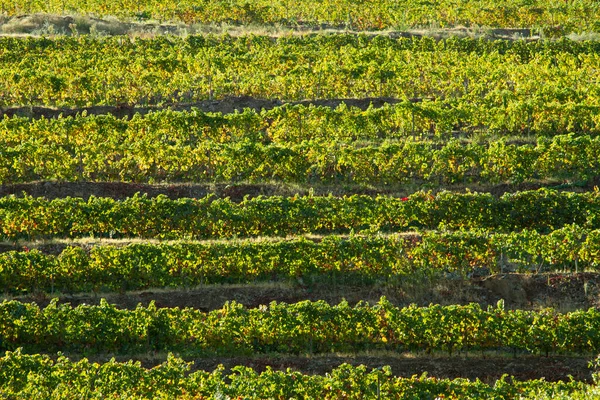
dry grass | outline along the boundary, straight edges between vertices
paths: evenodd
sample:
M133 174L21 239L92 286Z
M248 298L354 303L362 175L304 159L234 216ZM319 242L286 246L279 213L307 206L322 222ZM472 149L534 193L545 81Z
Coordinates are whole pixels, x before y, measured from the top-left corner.
M124 35L135 37L152 37L160 35L171 35L180 36L210 34L227 34L233 36L252 35L264 35L274 37L315 34L350 33L348 34L384 35L394 37L428 36L438 40L450 37L460 37L517 40L522 39L535 40L541 38L529 29L501 29L481 27L458 27L442 29L434 25L424 28L415 29L397 30L390 29L381 31L356 31L345 28L323 26L286 26L281 24L267 25L231 25L226 23L212 24L200 24L166 23L151 20L142 22L120 20L114 17L98 18L76 14L66 15L38 14L22 15L12 17L0 16L0 35L22 36L89 35L103 36ZM584 40L588 37L583 34L575 37Z

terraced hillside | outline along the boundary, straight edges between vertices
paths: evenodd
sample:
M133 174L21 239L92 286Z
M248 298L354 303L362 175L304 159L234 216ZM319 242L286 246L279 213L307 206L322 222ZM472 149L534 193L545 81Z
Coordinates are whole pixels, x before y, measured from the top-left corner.
M600 69L597 4L586 0L574 2L341 2L114 2L98 1L0 2L0 172L0 351L0 396L8 398L253 398L257 399L466 398L599 398L600 305Z

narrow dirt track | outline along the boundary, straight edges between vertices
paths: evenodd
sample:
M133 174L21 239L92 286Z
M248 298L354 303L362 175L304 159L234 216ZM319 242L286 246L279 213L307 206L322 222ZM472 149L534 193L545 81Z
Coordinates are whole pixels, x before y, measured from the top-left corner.
M87 199L91 196L100 197L107 197L120 200L130 197L137 193L153 197L164 195L171 199L186 198L201 198L211 194L219 198L229 198L235 202L240 202L246 197L252 198L259 196L282 196L307 195L311 193L317 196L366 195L370 196L385 195L397 197L403 197L412 194L420 189L418 185L389 185L382 187L351 185L342 186L324 185L311 185L301 186L293 184L277 183L177 183L152 184L119 182L65 182L40 181L36 182L0 185L0 197L11 195L20 196L26 194L35 197L45 197L49 199L64 198L68 196ZM535 190L544 187L566 191L583 192L594 190L594 186L598 186L600 182L596 181L589 181L585 186L565 185L560 181L546 181L542 182L525 182L520 184L472 185L447 185L432 189L433 193L443 190L458 192L465 192L467 187L472 191L490 193L495 196L527 190Z
M305 300L315 301L323 300L333 305L345 300L352 306L362 300L375 305L383 295L393 304L400 307L412 305L425 306L432 304L448 305L478 303L482 308L495 307L500 299L504 300L506 309L536 310L551 307L563 312L600 307L600 273L587 272L566 274L553 273L545 274L505 274L469 279L441 279L431 282L399 282L387 285L381 284L370 285L346 284L342 282L321 281L312 283L300 279L293 282L266 282L214 285L191 288L151 289L132 292L114 293L45 294L39 293L15 297L22 302L35 302L43 307L49 304L52 297L57 297L60 303L69 303L73 306L84 304L99 304L102 297L119 308L134 309L140 304L147 307L153 300L157 307L190 307L205 311L220 309L226 301L237 301L250 309L273 302L293 303Z
M587 366L592 357L546 356L525 355L487 354L483 356L475 353L461 354L449 357L445 355L398 354L388 353L380 353L351 355L329 354L307 355L296 355L276 354L232 357L182 358L192 363L191 370L214 371L220 365L225 366L225 374L230 374L233 367L240 365L250 367L261 373L269 367L275 370L285 371L289 368L307 374L327 374L344 362L355 366L366 365L367 371L389 365L394 376L403 377L421 376L425 373L430 377L454 379L459 378L478 379L488 384L493 384L505 374L517 380L544 379L548 381L570 381L571 376L578 381L592 383L592 370ZM92 361L101 363L108 361L113 357L118 361L126 362L132 359L140 362L144 368L152 368L166 360L166 354L147 354L136 356L95 355L88 358ZM65 354L75 360L81 357L76 354Z
M288 104L309 106L310 105L335 108L344 103L348 106L365 110L371 106L377 108L381 107L385 104L395 104L403 100L393 98L329 99L306 100L290 102L275 99L263 99L246 96L228 97L217 100L208 100L192 103L179 103L150 106L142 106L125 104L114 106L96 106L81 108L57 108L38 106L23 106L0 109L0 118L4 116L10 117L19 116L37 119L42 118L53 118L73 116L85 113L89 115L113 115L119 118L130 118L136 114L144 115L153 112L169 109L175 111L188 111L196 109L206 112L219 112L225 114L232 113L236 111L240 112L245 109L249 109L257 111L268 110ZM411 99L412 102L419 102L423 99Z

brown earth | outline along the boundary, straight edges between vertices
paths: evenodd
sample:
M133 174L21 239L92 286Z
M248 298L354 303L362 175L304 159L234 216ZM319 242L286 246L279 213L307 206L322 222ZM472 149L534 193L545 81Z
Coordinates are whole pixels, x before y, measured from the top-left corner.
M62 198L69 196L87 199L91 196L100 197L108 197L119 200L131 197L137 193L146 194L150 197L156 197L161 194L173 199L182 198L201 198L213 193L216 197L223 198L229 197L237 202L243 200L244 196L255 197L260 195L269 196L277 195L292 196L297 193L293 188L285 185L271 184L207 184L185 183L161 184L150 184L115 182L34 182L32 183L12 184L0 185L0 196L27 194L36 197L45 197L49 199Z
M155 289L122 293L50 294L40 293L12 298L27 302L35 301L41 306L46 306L54 296L62 303L70 303L74 306L81 304L99 304L101 297L120 308L134 309L139 303L146 306L153 300L157 307L191 307L207 311L221 308L226 301L235 301L250 308L276 301L290 303L306 300L324 300L331 304L337 304L344 299L352 305L364 300L374 305L383 296L397 306L438 304L445 305L478 303L483 307L496 306L499 300L504 300L505 308L533 310L551 307L563 312L600 306L600 273L587 272L563 274L554 273L544 274L506 274L466 280L449 278L431 282L401 281L391 284L369 285L349 285L341 283L311 283L303 281L224 285L210 285L188 289Z
M483 355L472 353L464 353L454 356L436 355L401 354L389 352L351 355L331 354L307 355L294 355L278 354L232 357L215 357L188 359L184 357L188 362L193 362L191 370L213 371L220 365L225 366L225 373L229 374L232 367L240 365L250 367L261 373L268 367L284 371L289 368L307 374L326 374L343 363L367 366L367 371L389 365L394 376L403 377L421 376L425 373L429 376L452 379L457 378L479 379L488 384L493 384L505 374L521 381L542 378L548 381L569 381L571 376L577 381L592 382L592 370L587 366L592 357L548 356L519 355L515 357L497 353L490 353ZM113 357L118 361L125 362L131 359L138 361L146 368L151 368L165 361L167 354L148 354L131 357L119 355L96 355L88 358L92 361L101 363L108 361ZM76 354L64 354L75 360L82 356Z
M286 102L276 99L263 99L246 96L228 97L218 100L208 100L192 103L183 103L167 104L159 106L139 106L126 104L114 106L96 106L81 108L56 108L37 106L23 106L0 109L0 118L5 115L9 117L18 116L32 118L53 118L73 116L85 113L89 115L104 115L111 114L119 118L132 117L136 114L144 115L153 112L168 109L175 111L188 111L194 108L206 112L219 112L225 114L241 111L247 108L257 111L268 110L288 104L295 105L311 105L335 108L344 103L348 106L365 110L371 106L376 108L381 107L385 104L394 104L400 102L400 99L390 98L330 99L307 100L291 102ZM419 102L423 99L417 98L410 101Z
M345 299L352 304L362 300L376 302L382 294L397 305L413 304L426 305L431 303L446 304L462 304L477 302L484 306L494 306L512 287L517 294L505 298L505 308L537 309L554 305L561 311L598 306L600 287L600 274L592 273L574 274L521 275L511 274L462 281L450 279L427 285L408 284L402 287L313 286L276 284L236 285L218 285L190 290L154 290L105 296L110 303L116 303L119 307L134 308L139 303L146 305L153 299L158 307L195 307L207 311L221 307L225 301L235 300L251 307L275 301L325 300L333 304ZM587 365L594 356L537 356L520 353L514 355L501 352L463 352L449 356L446 352L428 355L423 353L401 354L390 352L371 352L360 354L340 354L298 355L273 354L229 357L209 357L186 359L193 362L192 370L212 371L220 364L224 365L228 374L233 366L245 365L262 372L268 366L277 370L293 369L310 374L325 374L343 363L358 365L365 364L369 369L390 365L395 376L409 377L423 374L443 378L460 378L479 379L491 385L504 374L523 380L544 378L549 381L569 381L571 376L576 380L592 382L591 371ZM113 357L120 361L135 360L150 368L166 360L166 353L148 353L134 356L112 355L93 355L91 361L104 362ZM101 295L61 296L61 301L68 301L74 304L98 304ZM26 301L36 301L42 305L48 304L48 298L42 295L20 298ZM81 354L65 354L75 359L80 358Z
M235 300L251 308L274 301L289 303L304 300L324 300L334 305L344 299L353 305L362 299L375 304L383 294L393 303L402 306L413 303L425 306L432 303L446 305L476 302L484 307L495 306L500 299L504 299L506 309L538 309L552 306L563 312L600 306L600 273L580 273L576 274L542 274L536 275L506 274L468 280L450 278L428 283L408 282L391 285L352 286L315 284L308 286L305 282L225 285L213 285L199 288L170 290L158 289L130 293L58 295L60 301L74 304L98 304L102 297L122 308L135 308L138 304L147 305L153 300L158 307L193 307L206 311L221 308L224 302ZM376 352L356 355L328 354L299 356L275 354L229 357L210 357L193 359L193 370L213 370L221 363L228 369L239 364L262 371L268 366L278 370L292 369L311 374L325 374L342 363L365 364L369 369L390 365L395 376L409 377L425 373L441 378L478 378L491 385L504 374L523 380L544 378L550 381L568 381L570 376L577 380L591 382L591 372L587 363L593 359L593 355L573 357L553 355L547 357L522 354L512 355L499 352L444 354L396 354L392 352ZM119 361L138 360L148 369L166 360L166 354L150 353L136 356L115 356ZM43 306L49 304L49 295L40 295L17 298L23 301L34 301ZM103 362L115 355L92 356L92 361ZM65 354L77 359L81 354Z
M237 184L215 183L183 183L153 184L114 182L64 182L43 181L39 182L0 185L0 197L13 194L19 196L25 194L36 197L45 197L49 199L62 198L69 196L87 199L91 196L119 199L130 197L137 193L146 194L150 197L165 195L171 199L184 198L200 198L212 194L219 198L229 198L236 202L243 200L245 196L252 198L260 195L265 196L282 196L307 195L311 193L318 196L330 194L336 196L359 194L372 196L383 195L403 197L422 189L418 184L379 187L352 185L321 185L303 186L280 183ZM489 192L495 196L527 190L534 190L544 187L567 191L573 191L580 192L593 190L600 182L591 180L584 185L564 184L560 181L539 181L516 184L478 185L446 185L431 189L434 193L443 190L448 190L456 192L463 192L467 190L479 192Z
M478 356L434 357L407 356L391 354L382 356L378 355L362 355L354 356L324 355L308 357L298 357L286 356L280 358L276 356L266 356L247 359L241 358L224 359L220 358L210 359L195 359L194 369L212 371L221 363L228 369L236 365L244 365L249 366L259 371L263 371L268 365L277 370L285 370L289 368L311 374L326 374L344 362L357 366L361 364L367 366L369 370L387 365L391 367L394 376L405 377L420 376L424 373L440 378L467 378L473 380L478 378L487 383L492 384L506 374L513 376L518 380L527 380L544 378L549 381L569 381L571 375L575 380L591 382L591 371L588 367L589 357L538 357L534 356L504 357L493 356L489 358L483 358Z

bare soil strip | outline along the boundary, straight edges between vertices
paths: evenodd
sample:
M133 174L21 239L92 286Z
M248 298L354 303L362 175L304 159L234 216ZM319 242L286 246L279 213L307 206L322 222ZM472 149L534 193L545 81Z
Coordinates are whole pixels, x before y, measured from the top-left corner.
M424 372L429 376L441 378L467 378L473 380L478 378L484 382L492 384L506 374L513 376L518 380L527 380L544 378L549 381L569 381L569 375L573 376L574 380L591 382L591 370L587 367L591 357L562 357L558 356L542 357L530 356L482 358L476 355L448 357L430 357L391 354L383 356L371 355L346 356L340 355L327 355L308 357L291 356L279 358L266 356L258 358L246 359L241 358L225 359L220 358L195 360L194 368L211 371L221 364L228 368L238 365L246 365L260 371L264 370L268 366L278 370L283 370L290 368L312 374L325 374L343 363L348 363L356 366L361 364L367 366L369 370L387 365L391 367L393 375L403 377L421 376Z
M337 281L325 280L309 282L308 278L295 281L220 285L209 285L191 288L149 289L143 291L116 293L49 294L41 293L10 297L24 302L35 302L44 307L56 296L60 303L70 303L74 306L82 304L99 304L101 297L120 308L133 309L139 304L146 306L153 300L157 307L190 307L206 311L221 309L226 301L235 301L251 308L277 301L291 303L307 300L315 301L323 300L331 304L337 304L344 300L353 305L363 300L375 305L383 296L399 307L415 304L422 306L433 304L448 305L478 303L483 307L494 306L503 298L507 309L537 310L551 306L561 312L566 312L600 306L600 273L587 272L580 273L518 274L514 273L467 279L447 277L431 281L404 278L394 283L384 283L372 285L344 284L341 279Z
M5 196L13 194L19 196L24 193L31 196L52 199L69 197L78 197L87 199L91 196L100 197L107 197L120 200L130 197L137 193L153 197L164 195L171 199L186 198L201 198L211 194L219 198L229 198L234 201L241 201L245 196L254 197L261 195L266 196L272 196L276 195L289 196L308 193L308 190L282 184L208 184L186 183L150 184L115 182L55 182L47 181L29 183L0 185L0 196ZM332 186L330 190L336 190Z
M42 118L54 118L80 115L84 113L88 115L105 115L110 114L120 118L130 118L136 114L144 115L153 112L169 109L175 111L188 111L196 109L206 112L219 112L224 114L240 112L247 108L255 111L268 110L288 104L293 105L311 105L335 108L344 103L348 106L365 110L371 106L377 108L381 107L385 104L395 104L401 102L401 99L383 97L379 98L343 99L317 99L288 102L277 99L263 99L245 96L229 97L216 100L208 100L192 103L173 103L161 105L153 105L145 106L126 104L114 106L96 106L80 108L57 108L38 106L18 106L0 109L0 117L6 116L10 117L19 116L37 119ZM421 98L414 98L411 102L421 102Z
M592 357L548 356L519 355L515 356L497 353L487 353L483 355L474 353L463 353L449 357L445 355L403 354L387 352L351 355L341 354L295 355L278 354L231 357L213 357L189 359L184 357L188 362L193 362L191 370L213 371L220 365L225 366L225 373L229 374L232 367L240 365L250 367L261 373L268 367L284 371L289 368L307 374L326 374L344 362L355 366L366 365L367 371L389 365L394 376L403 377L421 376L425 373L431 377L454 379L458 378L479 379L488 384L493 384L504 375L512 376L519 381L543 378L548 381L569 381L571 375L575 380L592 383L592 370L587 366ZM144 368L151 368L165 361L167 354L158 353L133 356L113 355L95 355L88 357L91 361L100 363L107 362L113 357L118 361L126 362L132 359L140 362ZM74 360L81 359L81 354L64 354Z
M409 184L387 185L383 187L351 185L302 185L279 183L176 183L153 184L116 182L67 182L40 181L36 182L0 185L0 197L11 195L21 196L25 194L35 197L45 197L49 199L64 198L68 196L87 199L91 196L100 197L109 197L120 201L137 193L153 197L164 195L171 199L186 198L201 198L211 194L218 198L229 198L235 202L241 202L245 197L270 196L282 196L307 195L311 193L316 196L367 195L371 196L384 195L398 197L404 197L424 188L419 183ZM434 193L443 190L458 192L465 192L467 188L471 191L490 193L495 196L527 190L536 190L543 187L565 191L582 192L590 191L600 184L598 181L590 181L585 184L571 184L556 180L541 181L516 184L505 183L493 185L465 184L457 185L445 185L429 189Z

